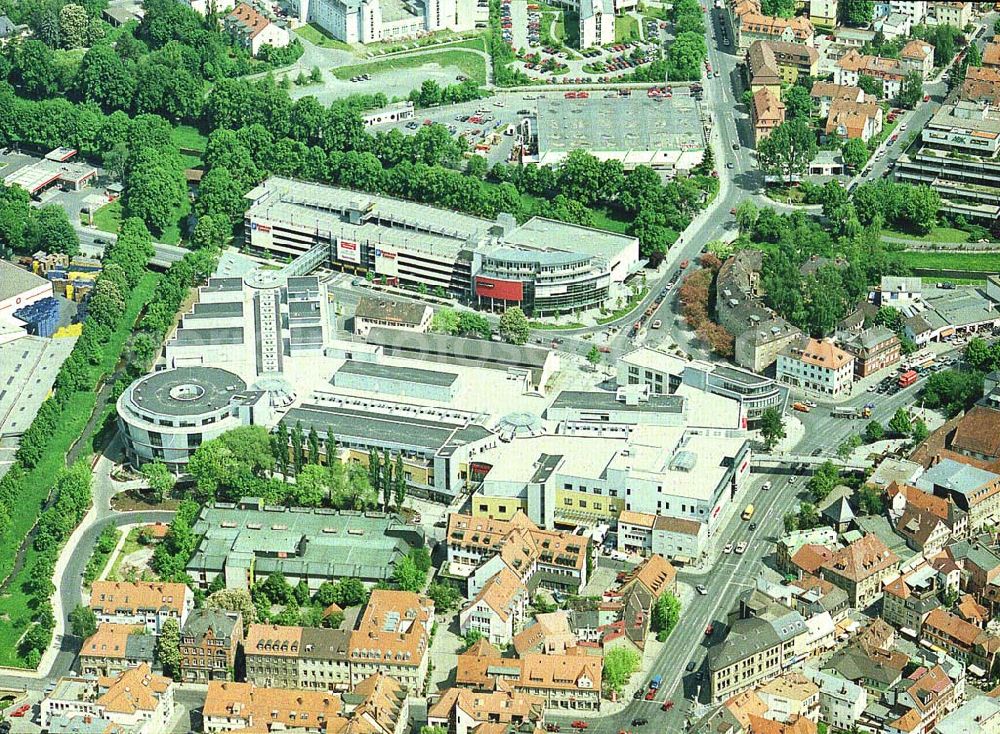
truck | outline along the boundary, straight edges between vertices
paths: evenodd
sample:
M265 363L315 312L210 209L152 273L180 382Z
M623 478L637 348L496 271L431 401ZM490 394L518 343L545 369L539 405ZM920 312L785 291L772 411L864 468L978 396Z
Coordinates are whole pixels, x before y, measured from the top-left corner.
M803 402L795 402L792 406L793 410L800 412L806 413L810 412L811 408Z
M659 689L662 683L662 675L655 675L651 680L649 684L649 688L654 691Z
M908 370L899 376L898 383L900 388L905 388L914 384L918 378L918 374L913 370Z
M860 408L854 407L836 407L831 410L831 416L836 417L852 419L859 418L869 418L871 415L871 408L866 405L866 406Z

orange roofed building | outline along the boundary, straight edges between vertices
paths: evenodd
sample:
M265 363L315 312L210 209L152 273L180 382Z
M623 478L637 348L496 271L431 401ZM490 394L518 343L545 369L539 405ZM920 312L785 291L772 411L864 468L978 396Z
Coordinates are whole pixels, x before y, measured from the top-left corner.
M851 390L853 382L855 359L852 355L836 346L830 341L803 337L799 342L788 346L779 353L776 365L776 378L779 382L825 395L839 395Z
M530 726L537 730L544 726L544 698L516 691L481 692L459 687L446 689L438 700L429 706L427 717L429 726L438 726L454 734L472 734L481 724L492 723L501 724L518 731L526 731L525 727Z
M546 707L566 710L599 711L601 693L603 657L588 654L576 648L579 654L549 655L530 653L520 658L503 658L497 649L482 640L458 657L456 685L479 691L511 691L525 693L543 698Z
M754 132L754 138L755 146L770 135L774 130L785 121L785 106L778 95L768 87L760 87L753 95L751 103L751 120Z
M98 623L136 624L143 625L149 633L158 635L167 619L174 618L182 628L194 606L193 592L183 583L151 582L95 581L92 586L89 606L95 613Z
M288 30L272 21L255 8L247 3L240 3L223 19L223 25L227 33L251 53L255 57L265 45L280 48L288 46L290 42L290 36Z
M53 717L102 719L110 724L128 728L140 734L163 734L174 713L173 682L170 678L153 674L149 665L144 663L136 667L128 669L113 677L64 678L59 680L54 689L42 702L40 723L43 730L48 730Z
M885 545L877 535L869 534L834 553L821 567L820 577L847 591L851 606L860 609L866 608L871 604L881 598L883 591L882 580L896 574L901 559Z

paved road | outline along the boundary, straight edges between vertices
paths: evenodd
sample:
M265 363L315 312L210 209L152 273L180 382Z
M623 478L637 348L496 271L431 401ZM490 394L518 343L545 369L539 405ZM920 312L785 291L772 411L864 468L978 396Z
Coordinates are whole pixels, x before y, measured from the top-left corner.
M90 228L78 226L76 230L80 240L82 254L92 257L99 257L103 255L105 244L117 239L117 235L100 231ZM152 263L160 267L168 267L173 263L182 259L189 250L179 246L154 242L154 255Z

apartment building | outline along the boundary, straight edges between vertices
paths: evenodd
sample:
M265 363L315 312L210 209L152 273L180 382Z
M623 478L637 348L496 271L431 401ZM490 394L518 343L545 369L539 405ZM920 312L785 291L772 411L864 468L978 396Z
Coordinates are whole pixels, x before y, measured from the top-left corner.
M914 570L903 574L885 585L883 599L882 618L910 637L915 637L922 627L924 621L933 610L939 608L941 604L938 594L937 574L934 568L928 565L924 565Z
M519 632L524 624L530 599L528 590L517 574L505 567L484 583L480 593L461 610L459 617L461 634L465 635L474 629L492 644L501 645L509 644L514 636Z
M288 30L270 19L253 6L241 2L227 15L223 19L223 28L238 44L250 52L251 56L257 56L264 46L270 46L274 48L282 48L288 46L290 42L290 35Z
M580 48L587 48L614 43L615 39L615 10L613 0L579 0L579 30Z
M447 530L447 558L450 565L467 566L468 594L472 596L478 594L487 580L505 568L511 571L533 592L539 585L568 590L576 594L587 582L587 556L590 551L590 539L567 532L541 529L520 511L508 520L449 513Z
M923 79L929 78L934 68L934 46L925 41L915 39L908 42L900 51L900 58L906 66L914 70L918 71Z
M144 663L136 667L127 669L113 677L62 678L42 701L40 707L40 726L47 732L54 717L59 717L86 724L88 720L100 720L102 725L118 727L141 734L165 734L174 712L174 683L170 678L153 674L149 665Z
M297 0L299 23L316 23L337 39L350 44L365 44L419 37L434 32L448 30L459 32L472 30L476 24L478 11L476 0L424 0L403 4L395 4L378 0Z
M440 697L429 705L427 716L427 726L440 727L454 734L472 734L480 725L487 724L506 725L516 730L530 726L537 730L544 727L544 716L545 700L541 697L517 691L503 691L481 692L459 687L453 687L445 690Z
M233 678L236 662L237 651L243 640L243 622L241 613L205 608L193 610L181 630L180 646L180 677L186 682L206 682L210 680L229 680Z
M855 366L855 357L828 341L804 337L796 344L790 345L779 353L776 368L776 379L784 384L827 395L839 395L852 390Z
M894 553L874 534L869 534L834 552L831 558L823 563L820 569L820 577L847 591L853 608L865 609L882 596L884 580L896 574L901 559Z
M116 677L124 671L142 664L153 665L154 659L155 637L145 632L145 626L108 623L101 623L94 634L84 640L78 657L81 674L87 676Z
M829 109L825 130L825 134L829 136L835 135L845 139L860 139L867 142L878 135L882 130L883 124L883 115L882 108L876 103L860 103L845 99L837 99L832 102Z
M938 0L931 2L931 12L939 25L950 25L960 30L964 29L971 21L973 16L973 2L966 0Z
M478 691L508 690L536 696L544 701L547 709L596 712L600 708L603 657L586 654L545 655L530 653L518 658L502 658L498 650L483 640L459 656L455 684Z
M943 498L951 499L961 511L967 513L970 531L974 531L987 524L993 524L1000 515L1000 475L946 457L927 470L916 482L917 488Z
M631 511L622 511L618 518L617 550L627 553L638 553L642 555L656 554L683 564L699 557L708 539L708 532L705 524L685 519Z
M837 25L839 5L838 0L809 0L808 4L809 8L809 18L814 23L821 24L832 28Z
M778 95L773 92L769 87L761 87L753 94L751 102L751 122L754 133L754 142L755 146L768 137L774 129L785 121L785 106Z
M193 593L185 584L161 582L133 582L100 580L92 583L89 607L94 611L99 623L143 625L150 634L159 635L166 620L173 618L182 628L194 605Z
M244 648L247 681L265 688L299 688L299 654L302 648L302 640L303 628L296 626L282 626L270 624L252 624L247 627Z
M805 674L819 687L819 719L833 729L847 731L853 730L862 716L868 704L868 697L864 688L839 676L806 668Z
M1000 654L1000 638L991 632L983 629L942 608L937 608L928 615L920 632L921 639L968 665L969 672L978 677L988 677L996 674L998 658Z
M882 99L895 99L899 94L907 71L900 60L870 55L862 55L855 49L851 49L837 61L834 73L834 80L837 85L858 86L861 76L868 76L882 82Z
M409 690L421 691L427 671L430 634L434 621L434 603L428 598L412 592L380 589L374 589L371 594L351 636L349 654L352 684L356 685L369 676L382 673L392 677Z
M907 16L914 25L920 24L925 22L928 16L929 9L932 4L926 0L889 0L889 9L891 13L900 13Z
M429 305L394 299L387 296L362 296L355 309L353 328L355 334L366 337L372 328L385 327L424 333L429 329L433 314L433 310Z
M791 663L797 652L797 639L809 633L806 621L800 613L755 590L741 597L738 607L730 613L727 636L722 642L710 648L708 655L710 698L713 703L719 703L745 691L750 690L779 676Z
M763 15L759 0L728 0L737 45L740 50L746 50L755 40L792 42L809 46L813 45L815 30L808 18L801 16L786 18Z
M899 361L901 354L901 346L899 338L894 332L883 326L876 326L869 329L854 333L840 340L840 346L855 357L855 376L860 379L886 368L894 365ZM878 116L881 117L881 109Z

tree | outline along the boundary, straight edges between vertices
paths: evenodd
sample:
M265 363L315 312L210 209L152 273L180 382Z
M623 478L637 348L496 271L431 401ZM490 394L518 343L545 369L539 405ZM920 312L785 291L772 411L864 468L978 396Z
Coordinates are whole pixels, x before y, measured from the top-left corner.
M461 603L463 598L460 592L449 584L436 582L428 586L427 595L435 603L435 611L438 613L445 613L457 609Z
M785 176L790 185L794 177L803 173L815 156L817 149L815 134L804 119L794 119L783 123L774 129L770 135L758 144L758 155L762 168L769 173Z
M623 647L615 647L604 656L603 678L606 688L619 695L634 673L638 671L641 662L638 653L631 649Z
M652 620L653 628L658 632L658 639L665 640L673 630L679 620L681 607L679 601L673 593L666 591L655 602L652 613Z
M419 569L414 559L408 555L397 561L393 571L393 581L400 590L414 592L418 592L422 591L426 580L426 573Z
M900 214L903 220L908 222L912 229L921 234L927 234L937 223L937 213L941 206L941 198L937 191L925 184L913 186L907 186L903 189L905 196Z
M903 408L899 408L889 422L888 429L895 435L903 437L908 437L911 433L913 429L910 416L907 410Z
M764 440L767 450L771 450L778 442L786 437L786 433L782 413L778 408L770 407L765 410L761 415L759 424L761 435Z
M827 497L836 485L839 480L839 472L836 466L830 461L825 461L816 471L806 484L807 488L813 501L817 503L820 502Z
M866 515L881 515L885 509L885 503L882 493L876 489L866 485L861 488L858 493L858 501L861 512Z
M926 381L922 394L923 402L928 408L941 410L950 417L969 407L982 396L982 373L977 371L967 372L961 372L954 370L945 370L932 374Z
M912 425L912 438L915 444L919 444L925 441L929 435L929 430L925 422L922 418L917 418Z
M64 207L49 204L39 208L29 224L26 236L31 246L51 252L63 253L71 257L78 255L80 250L78 235L69 220Z
M257 588L271 604L287 605L292 598L292 588L282 573L277 571L271 573Z
M250 624L257 620L256 608L247 589L222 589L209 595L205 602L208 608L242 613L244 624Z
M355 578L344 578L337 582L333 601L343 608L362 605L368 597L368 592L360 581Z
M586 356L587 361L596 368L596 367L601 361L601 353L596 346L592 346Z
M397 511L403 507L406 498L407 486L405 472L403 464L402 453L396 455L396 458L393 473L393 485L394 500Z
M756 223L759 216L759 211L757 207L751 199L748 198L743 200L737 205L735 213L736 220L741 234L747 234L751 233Z
M969 341L964 351L964 358L974 369L982 371L989 371L995 368L996 356L994 351L986 340L980 337L975 337Z
M58 90L58 74L54 53L46 44L39 40L29 39L13 45L12 82L26 96L37 99L52 97Z
M913 110L922 99L923 95L923 77L919 71L914 70L907 73L901 85L898 101L901 106Z
M315 464L307 464L296 475L294 484L289 487L289 499L292 504L302 507L319 507L330 492L331 484L331 475L328 468Z
M514 306L506 310L501 317L499 325L499 331L502 338L509 343L520 345L528 341L530 330L527 319L520 307Z
M851 138L844 141L841 148L842 156L845 164L856 171L863 168L869 159L869 151L864 141L859 138Z
M467 650L476 644L480 640L484 639L484 635L474 628L470 628L463 637L464 645L463 651Z
M860 88L867 94L873 95L877 98L881 98L883 94L883 84L878 79L866 74L860 74L859 76L858 87Z
M59 14L59 28L63 45L68 49L76 49L87 45L88 41L90 22L86 9L80 5L69 3L61 7Z
M440 333L452 335L457 334L459 330L460 318L459 314L454 309L448 308L440 308L435 312L431 322L431 330Z
M798 85L793 85L786 89L783 96L787 114L787 119L802 119L808 121L812 113L812 99L808 90Z
M853 26L864 26L872 22L874 11L874 0L841 0L838 8L838 12L842 21Z
M142 467L141 472L149 484L154 502L159 503L163 501L170 493L173 489L177 478L170 471L163 462L157 460L146 464Z
M91 608L81 605L77 605L72 611L69 616L72 632L74 636L84 639L88 638L97 632L97 627L96 614Z
M177 618L168 618L163 624L160 635L157 640L157 658L163 668L165 675L176 678L179 674L180 662L180 652L179 648L180 638L180 628Z
M871 443L881 440L884 436L884 429L881 423L875 420L871 420L866 426L864 434L864 438L866 442Z

